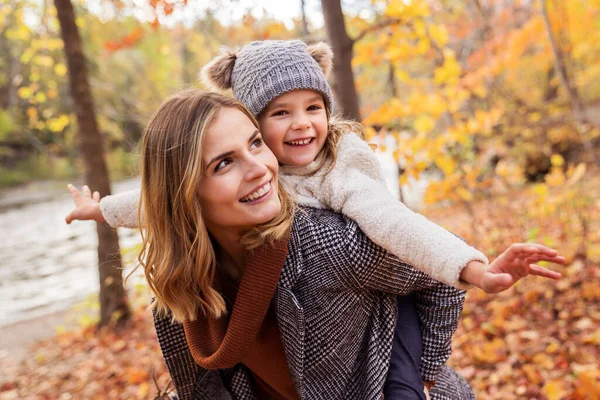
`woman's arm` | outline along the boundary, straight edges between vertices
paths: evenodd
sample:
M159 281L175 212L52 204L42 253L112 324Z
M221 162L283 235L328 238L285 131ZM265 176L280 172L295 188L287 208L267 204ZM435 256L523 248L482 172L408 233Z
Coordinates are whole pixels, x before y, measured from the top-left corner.
M170 317L159 317L153 312L154 322L158 340L161 350L179 400L212 400L216 399L231 400L241 398L252 400L256 400L251 380L248 372L243 365L239 364L228 370L207 370L196 364L188 347L183 325L172 321Z

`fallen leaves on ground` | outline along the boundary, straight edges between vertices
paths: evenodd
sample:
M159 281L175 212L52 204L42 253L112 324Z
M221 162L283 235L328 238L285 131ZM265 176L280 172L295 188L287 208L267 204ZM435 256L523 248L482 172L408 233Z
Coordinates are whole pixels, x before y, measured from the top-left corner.
M506 292L490 296L476 289L469 291L461 323L455 336L450 364L469 380L478 399L539 399L600 400L600 261L577 258L578 244L577 232L568 231L553 218L548 218L542 226L529 226L536 221L521 217L527 200L521 194L510 195L510 201L481 202L475 205L478 232L472 234L468 217L459 207L448 207L428 213L428 217L469 240L478 239L477 246L491 256L497 255L513 242L525 241L531 232L543 232L541 239L555 243L550 244L569 257L569 264L562 267L550 266L563 272L563 278L557 282L530 276ZM64 333L35 345L22 363L4 372L8 378L0 387L0 399L153 399L158 393L154 378L162 390L169 383L170 379L160 353L149 310L141 308L134 313L131 324L118 335L107 330L97 333L91 328ZM599 232L600 202L595 214L590 217L590 233ZM587 249L596 255L600 239L596 233Z
M565 255L569 262L567 266L547 265L552 269L563 273L562 280L554 281L536 277L527 277L509 290L497 295L488 295L477 289L468 291L462 320L453 341L453 353L449 363L465 376L473 387L477 399L543 399L600 400L600 260L581 257L579 232L560 225L558 218L550 217L541 221L528 218L527 198L521 193L510 194L508 202L495 201L481 202L474 207L477 233L472 232L469 217L460 207L438 209L427 214L429 218L471 241L477 237L477 247L485 250L488 255L498 255L514 242L525 242L530 231L541 232L532 240L551 245ZM600 205L589 218L591 236L587 247L589 253L596 254L600 243ZM568 214L574 210L562 210ZM597 178L594 185L598 191Z
M170 378L161 355L152 321L152 315L148 310L141 308L134 313L131 322L117 334L107 329L96 332L93 327L62 333L51 339L39 342L32 347L27 358L18 365L5 372L10 378L0 385L0 399L37 399L41 400L62 399L152 399L169 384Z

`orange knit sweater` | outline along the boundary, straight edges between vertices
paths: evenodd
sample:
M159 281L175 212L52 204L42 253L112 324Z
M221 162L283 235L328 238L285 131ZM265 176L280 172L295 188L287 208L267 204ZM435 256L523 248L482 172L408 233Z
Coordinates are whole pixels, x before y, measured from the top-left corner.
M248 261L238 289L225 279L218 279L217 284L222 294L235 305L228 316L217 319L200 316L194 321L184 322L184 328L189 348L197 364L204 368L211 369L229 368L239 363L246 365L254 377L259 398L267 398L271 396L278 400L299 399L297 394L287 364L274 310L271 303L286 256L289 235L272 246L262 246L254 251Z

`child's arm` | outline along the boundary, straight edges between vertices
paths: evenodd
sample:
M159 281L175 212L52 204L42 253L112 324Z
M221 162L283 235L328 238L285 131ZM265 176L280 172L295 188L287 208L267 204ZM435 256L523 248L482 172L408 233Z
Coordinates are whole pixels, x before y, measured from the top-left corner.
M403 295L413 292L415 296L415 306L421 327L423 348L420 371L423 381L435 381L440 371L441 367L445 364L451 353L451 339L458 325L464 303L465 291L448 286L436 281L422 272L415 269L374 243L357 225L355 221L347 220L347 225L341 235L345 243L343 248L348 257L350 281L356 282L362 290L369 290L399 295Z
M458 237L423 216L412 211L389 193L377 157L368 145L354 134L348 134L341 139L336 163L331 171L325 175L295 177L291 184L303 186L300 190L311 193L317 200L335 211L340 212L354 220L370 239L404 261L437 280L446 284L462 289L470 287L464 283L471 283L489 292L496 292L506 289L514 283L510 277L504 274L513 268L521 273L521 268L511 264L504 264L504 268L489 269L487 258L480 252L467 244ZM539 274L548 277L555 278L546 274ZM535 274L538 270L528 272Z
M106 222L114 228L118 227L139 228L138 213L138 206L140 194L140 190L133 190L114 195L106 196L100 200L100 195L97 191L92 195L90 190L87 186L83 186L81 193L72 185L68 186L75 203L75 208L66 218L66 222L69 223L74 220L94 220L98 222Z

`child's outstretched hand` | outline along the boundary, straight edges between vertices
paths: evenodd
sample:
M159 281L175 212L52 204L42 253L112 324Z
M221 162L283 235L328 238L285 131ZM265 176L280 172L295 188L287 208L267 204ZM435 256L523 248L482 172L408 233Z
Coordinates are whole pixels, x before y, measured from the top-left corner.
M93 220L99 222L106 222L99 207L100 196L99 192L96 191L92 194L88 186L84 184L81 193L77 188L70 184L69 183L68 188L72 195L75 203L75 209L70 212L66 217L66 223L69 224L74 220Z
M556 280L561 278L561 274L535 264L540 261L546 261L561 264L565 264L565 258L558 255L557 251L548 247L538 244L519 243L513 244L489 265L483 272L480 277L478 287L488 293L497 293L505 290L511 287L520 279L530 275L535 275Z

